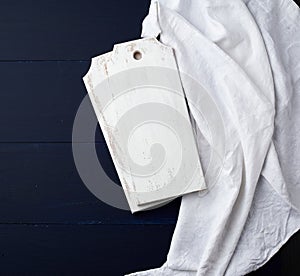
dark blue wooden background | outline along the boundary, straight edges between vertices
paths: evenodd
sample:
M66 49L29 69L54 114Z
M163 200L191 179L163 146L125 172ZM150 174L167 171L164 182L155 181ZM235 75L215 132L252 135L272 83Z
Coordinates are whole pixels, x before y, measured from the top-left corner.
M90 66L90 58L111 50L113 44L139 38L142 20L147 13L149 0L132 0L128 1L116 0L41 0L37 1L15 0L0 0L0 73L1 79L0 104L0 275L122 275L126 273L160 266L165 261L176 220L180 203L180 199L166 206L156 210L133 215L129 212L119 210L106 205L93 196L83 184L75 168L71 147L72 124L78 107L86 94L82 78ZM299 271L295 274L299 252L300 238L297 234L265 267L251 275L300 275ZM96 141L100 159L111 178L118 179L101 133L98 129Z

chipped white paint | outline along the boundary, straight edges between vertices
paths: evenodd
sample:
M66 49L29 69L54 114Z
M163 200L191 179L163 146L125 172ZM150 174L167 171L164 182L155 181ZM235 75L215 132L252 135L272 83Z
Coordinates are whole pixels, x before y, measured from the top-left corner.
M154 38L148 38L115 45L113 51L93 58L90 69L83 79L121 182L132 212L153 208L184 194L205 189L205 184L186 104L180 81L175 58L172 48L163 45Z

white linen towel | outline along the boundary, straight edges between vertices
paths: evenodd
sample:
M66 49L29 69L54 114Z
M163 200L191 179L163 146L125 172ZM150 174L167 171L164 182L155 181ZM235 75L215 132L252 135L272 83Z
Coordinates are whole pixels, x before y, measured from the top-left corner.
M300 20L300 12L298 6L291 0L162 0L154 0L151 4L148 16L144 19L142 37L160 35L161 42L174 48L180 71L188 74L199 82L206 89L218 108L225 126L225 154L221 172L216 183L211 179L205 179L209 190L203 194L195 193L183 196L177 223L166 262L162 267L128 275L170 276L197 275L213 276L228 275L244 275L258 268L268 261L300 226ZM199 153L204 169L209 162L204 144L204 139L212 151L214 146L206 137L207 129L203 128L203 120L191 105L191 113L197 125L197 138ZM196 103L201 100L200 96L183 81L186 96Z

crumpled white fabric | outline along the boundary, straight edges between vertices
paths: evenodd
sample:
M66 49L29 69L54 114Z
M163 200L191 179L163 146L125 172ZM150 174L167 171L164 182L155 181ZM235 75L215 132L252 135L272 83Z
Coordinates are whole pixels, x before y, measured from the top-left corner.
M143 37L160 35L161 42L174 48L179 70L190 75L205 87L217 105L225 124L226 148L223 168L216 184L212 185L207 178L208 192L201 196L197 193L183 196L177 224L166 261L162 267L142 272L137 272L129 275L167 275L198 275L245 275L265 264L300 227L300 22L300 12L298 7L292 0L168 0L153 0L148 14L143 23ZM201 120L196 111L191 107L191 113L198 126L197 139L201 161L206 164L203 142L205 136ZM197 91L189 90L188 84L183 83L186 95L197 102Z

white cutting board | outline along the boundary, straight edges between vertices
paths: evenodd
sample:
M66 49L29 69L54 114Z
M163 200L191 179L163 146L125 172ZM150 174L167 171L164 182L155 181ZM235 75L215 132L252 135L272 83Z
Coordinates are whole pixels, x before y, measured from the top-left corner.
M154 38L146 38L115 45L113 51L93 58L88 72L83 78L87 90L112 158L132 212L150 209L181 195L202 190L206 188L185 97L181 84L173 49L162 44Z

